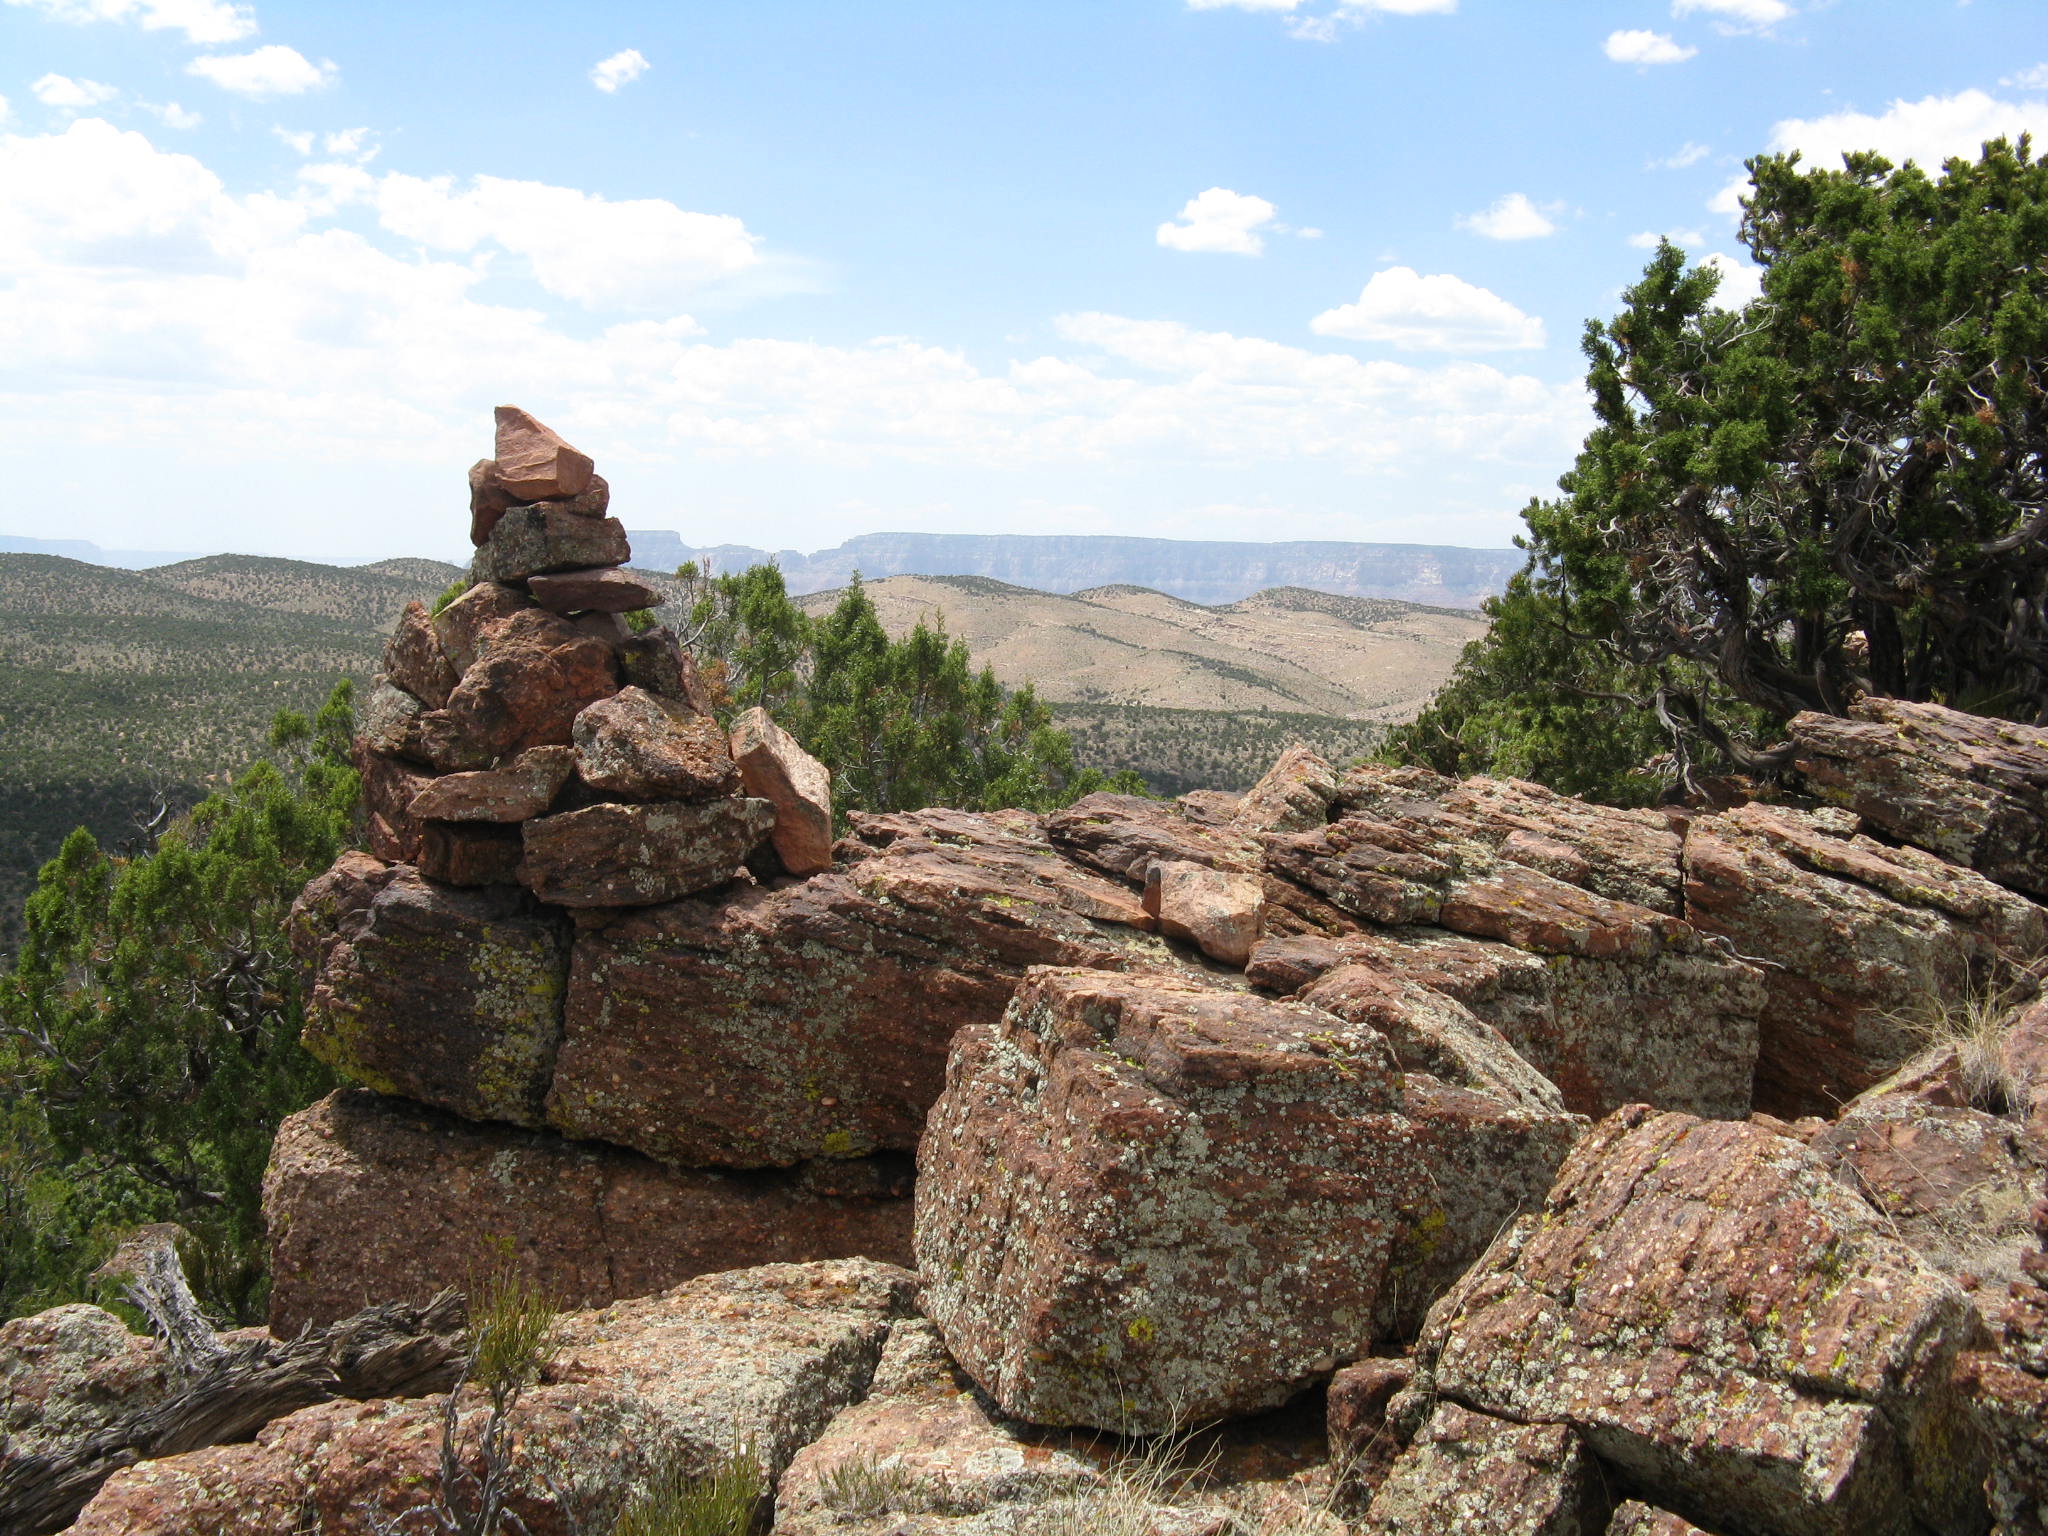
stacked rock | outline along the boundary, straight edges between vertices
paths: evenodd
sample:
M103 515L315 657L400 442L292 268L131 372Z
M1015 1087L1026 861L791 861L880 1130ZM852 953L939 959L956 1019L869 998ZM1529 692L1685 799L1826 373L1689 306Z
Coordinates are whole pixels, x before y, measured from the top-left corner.
M829 780L766 716L741 722L744 776L688 656L665 627L630 630L621 615L657 605L661 594L623 568L631 555L623 526L608 514L609 489L589 458L522 409L504 405L496 410L496 454L470 470L473 564L470 588L436 612L409 604L390 643L358 746L374 853L413 866L429 881L464 887L524 885L544 902L568 908L612 908L665 902L723 883L771 837L789 872L806 874L830 864Z

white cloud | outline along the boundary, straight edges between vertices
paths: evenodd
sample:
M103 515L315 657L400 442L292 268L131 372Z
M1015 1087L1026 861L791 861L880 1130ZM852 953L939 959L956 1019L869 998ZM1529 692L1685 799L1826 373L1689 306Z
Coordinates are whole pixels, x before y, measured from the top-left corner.
M1881 115L1848 110L1812 119L1787 119L1774 124L1768 147L1774 154L1797 150L1812 168L1839 170L1843 153L1873 149L1897 165L1913 160L1932 176L1950 156L1974 159L1988 139L2032 133L2037 141L2048 138L2048 101L2008 102L1973 88L1948 97L1930 96L1914 102L1895 100ZM1746 174L1727 183L1708 205L1713 211L1733 216L1740 213L1739 199L1751 189Z
M2005 87L2032 90L2048 90L2048 63L2039 63L2000 79L1999 84Z
M624 208L577 191L510 183L439 186L326 162L304 168L304 196L231 192L206 164L90 118L58 134L0 138L0 413L11 443L33 442L66 483L97 475L108 486L182 465L179 482L205 491L150 502L158 540L286 543L375 554L461 540L461 469L487 442L489 407L508 397L529 405L601 459L618 488L659 483L633 515L660 527L666 505L723 474L737 488L727 500L693 500L703 516L762 536L754 487L830 467L843 495L888 503L911 475L947 476L980 504L1017 486L1099 484L1124 507L1168 481L1200 489L1184 506L1229 500L1230 476L1267 488L1279 472L1321 477L1325 505L1354 518L1358 475L1440 510L1447 477L1468 477L1458 505L1497 540L1516 501L1499 488L1543 482L1568 460L1587 424L1583 391L1464 359L1421 365L1324 352L1163 321L1081 312L1058 320L1052 340L990 364L929 340L896 338L841 345L741 336L718 340L674 310L618 324L560 323L539 305L492 298L500 267L480 257L401 249L344 203L391 193L448 248L518 215L545 229L564 225L560 213ZM272 496L264 465L305 495ZM93 527L125 515L111 489ZM440 485L446 516L421 524ZM393 494L362 499L364 473ZM616 226L593 245L632 246Z
M110 101L120 94L116 87L84 79L76 79L49 72L32 83L31 92L43 105L65 109L85 109Z
M614 93L622 86L637 79L649 69L649 61L636 49L626 49L604 59L590 69L589 77L598 90L607 94Z
M303 94L327 86L337 75L336 65L327 60L315 65L296 50L285 45L267 45L239 55L205 55L189 63L186 72L209 80L229 92L257 99Z
M1271 11L1288 12L1297 8L1304 0L1188 0L1189 8L1195 10L1213 10L1231 8L1252 11Z
M4 0L9 6L31 6L61 21L75 23L136 20L145 30L181 30L189 43L214 44L238 41L258 31L251 8L218 0Z
M439 251L466 252L491 244L527 259L536 282L548 292L591 307L658 308L676 303L704 284L741 273L759 263L758 240L737 217L686 211L662 199L615 201L569 188L480 176L460 192L451 177L427 179L392 173L377 183L374 199L382 227L402 237Z
M1375 274L1366 284L1358 301L1320 313L1310 322L1313 333L1353 340L1388 343L1407 351L1478 351L1535 349L1546 344L1543 323L1492 292L1448 274L1422 276L1410 267L1396 266Z
M1690 141L1671 155L1648 162L1648 169L1678 170L1688 168L1707 158L1711 153L1711 146Z
M1632 247L1640 249L1655 249L1662 240L1683 248L1697 247L1705 243L1704 233L1697 230L1660 231L1646 231L1630 236L1627 243Z
M1762 270L1738 258L1716 252L1702 257L1698 265L1712 267L1719 271L1722 279L1713 301L1716 307L1732 310L1739 309L1761 295Z
M1504 195L1482 213L1460 217L1455 221L1458 227L1494 240L1511 241L1545 237L1555 232L1556 225L1521 192Z
M0 96L0 123L6 123L11 117L11 109L5 96Z
M156 103L140 102L139 106L162 121L166 127L180 131L194 130L203 124L203 114L185 108L177 102Z
M1226 253L1257 256L1265 246L1258 229L1271 223L1276 211L1274 205L1262 198L1212 186L1185 204L1176 219L1159 225L1155 234L1158 245L1186 252Z
M1678 45L1669 35L1656 33L1645 29L1614 30L1605 41L1604 52L1607 58L1615 62L1640 66L1661 65L1682 62L1697 55L1697 47Z
M1307 0L1186 0L1190 9L1205 11L1228 9L1281 14L1286 18L1289 34L1297 38L1322 42L1335 41L1342 23L1360 24L1370 15L1381 14L1406 16L1455 13L1458 0L1336 0L1331 10L1315 15L1299 14Z
M1783 0L1673 0L1672 14L1681 18L1695 12L1705 12L1717 18L1716 27L1725 33L1758 33L1766 31L1794 14L1794 7Z
M373 131L365 126L344 130L326 132L322 137L322 150L327 155L362 160L373 158L379 151L369 143Z
M316 145L317 135L311 131L300 131L288 130L280 126L273 126L272 134L303 158L311 155Z

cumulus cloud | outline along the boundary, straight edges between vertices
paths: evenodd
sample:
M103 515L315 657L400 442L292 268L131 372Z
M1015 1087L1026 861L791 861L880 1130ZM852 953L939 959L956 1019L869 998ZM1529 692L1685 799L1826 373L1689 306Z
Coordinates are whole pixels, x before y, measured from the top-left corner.
M452 528L460 528L460 465L474 459L491 404L521 399L607 463L617 485L637 464L687 462L693 486L729 462L734 483L752 485L792 464L957 475L986 495L997 472L1074 484L1084 473L1112 486L1208 466L1206 499L1229 473L1269 478L1287 464L1324 476L1334 502L1352 503L1349 475L1412 475L1433 507L1444 475L1471 476L1465 505L1504 507L1500 486L1539 483L1567 461L1588 420L1582 391L1465 359L1423 365L1330 353L1164 321L1083 312L1058 319L1051 341L989 364L932 341L899 337L836 345L755 337L712 338L686 313L560 323L538 304L492 297L502 281L485 243L522 213L543 228L565 222L525 184L407 182L331 161L305 167L302 195L231 191L206 164L89 118L60 133L0 138L0 383L12 427L74 467L173 455L209 488L219 468L273 460L310 494L291 499L301 541L325 539L344 524L366 552L420 546L419 497L446 480ZM385 192L432 238L405 249L361 208L384 214ZM330 526L341 505L322 468L349 465L347 518ZM405 495L359 496L364 466ZM600 210L619 207L567 188L546 189ZM226 516L210 488L196 518ZM634 243L614 227L604 238L615 250Z
M1698 48L1677 44L1671 36L1644 29L1627 29L1613 31L1604 42L1605 57L1615 62L1640 66L1661 65L1682 62L1696 56Z
M116 87L85 79L76 79L49 72L32 83L30 90L40 102L47 106L64 109L83 110L112 100L120 94Z
M1713 300L1716 307L1732 310L1739 309L1761 295L1762 270L1736 257L1714 251L1701 259L1699 265L1712 267L1721 273L1721 281Z
M142 102L140 106L163 122L166 127L180 131L191 131L201 126L204 120L202 114L188 109L176 102L156 103Z
M1976 158L1984 142L1999 137L2015 139L2022 133L2032 133L2038 142L2048 135L2048 100L2005 101L1973 88L1951 96L1929 96L1913 102L1895 99L1883 113L1873 114L1847 110L1811 119L1787 119L1774 124L1768 147L1774 154L1798 150L1808 164L1820 168L1839 168L1843 153L1873 149L1897 165L1912 160L1932 174L1950 157ZM1740 200L1751 188L1746 174L1727 183L1710 203L1711 210L1733 216L1740 213Z
M590 69L589 78L599 91L609 94L617 92L622 86L636 80L649 69L649 62L637 49L625 49L604 59Z
M36 8L58 20L72 23L136 21L144 30L174 30L182 32L189 43L216 44L238 41L258 31L251 8L218 0L4 0L7 5Z
M1632 247L1640 249L1655 249L1663 240L1684 249L1704 245L1705 237L1702 231L1689 229L1672 231L1646 231L1630 236L1627 243Z
M1546 344L1543 323L1492 292L1448 274L1424 275L1399 265L1377 273L1366 283L1358 301L1320 313L1310 322L1313 333L1352 340L1387 343L1406 351L1442 351L1451 352L1535 349Z
M1186 0L1190 9L1204 11L1231 9L1279 14L1286 18L1289 34L1300 39L1325 42L1334 41L1343 23L1358 24L1374 14L1403 15L1451 14L1457 10L1457 0L1337 0L1332 10L1306 15L1302 9L1310 0Z
M1521 192L1504 195L1481 213L1459 217L1456 221L1458 227L1494 240L1513 241L1545 237L1555 232L1556 225Z
M1689 168L1707 158L1711 153L1711 146L1689 141L1671 155L1652 160L1647 164L1650 169L1676 170Z
M2005 87L2032 90L2048 90L2048 63L2039 63L2000 79L1999 84Z
M1703 12L1715 17L1717 28L1725 33L1757 33L1766 31L1792 16L1795 8L1784 0L1673 0L1672 11L1674 16L1683 17L1696 12Z
M614 201L570 188L479 175L464 189L447 177L428 179L393 173L376 184L374 201L382 227L406 239L443 252L469 252L493 245L527 260L535 281L548 292L593 308L658 308L675 303L704 284L741 273L759 263L758 240L737 217L692 212L658 199Z
M316 65L293 48L282 45L267 45L239 55L207 55L191 61L186 72L207 80L232 93L256 99L302 94L328 86L338 74L335 64L324 60Z
M1262 198L1214 186L1186 203L1176 219L1157 226L1156 242L1163 247L1188 252L1225 253L1257 256L1265 249L1260 227L1271 225L1276 212L1274 205Z

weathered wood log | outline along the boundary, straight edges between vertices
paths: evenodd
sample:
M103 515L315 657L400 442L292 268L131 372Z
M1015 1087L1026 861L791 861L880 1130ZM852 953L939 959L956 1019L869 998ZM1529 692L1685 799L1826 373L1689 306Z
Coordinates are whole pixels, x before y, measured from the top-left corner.
M166 1224L137 1231L102 1271L102 1277L123 1281L127 1297L156 1323L181 1379L167 1395L112 1416L104 1425L51 1451L16 1456L0 1445L0 1536L44 1536L70 1524L108 1476L130 1464L251 1438L272 1419L328 1399L414 1396L451 1389L460 1373L465 1346L463 1297L445 1290L423 1307L397 1303L375 1306L291 1340L213 1333L192 1296L174 1247L179 1230Z

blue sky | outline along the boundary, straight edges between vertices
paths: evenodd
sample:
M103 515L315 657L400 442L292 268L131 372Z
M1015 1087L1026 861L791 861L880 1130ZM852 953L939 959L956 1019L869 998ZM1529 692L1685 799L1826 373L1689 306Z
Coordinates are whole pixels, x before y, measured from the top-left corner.
M1506 544L1526 498L1550 490L1586 427L1577 338L1586 316L1609 313L1660 231L1726 267L1732 296L1754 284L1733 233L1744 156L1794 146L1828 162L1850 146L1931 162L2025 127L2048 140L2048 9L2038 0L1177 0L495 4L200 0L0 0L0 436L22 479L0 531L134 547L347 557L460 553L467 463L489 451L489 406L519 402L596 456L628 526L673 528L690 540L811 549L887 529Z

